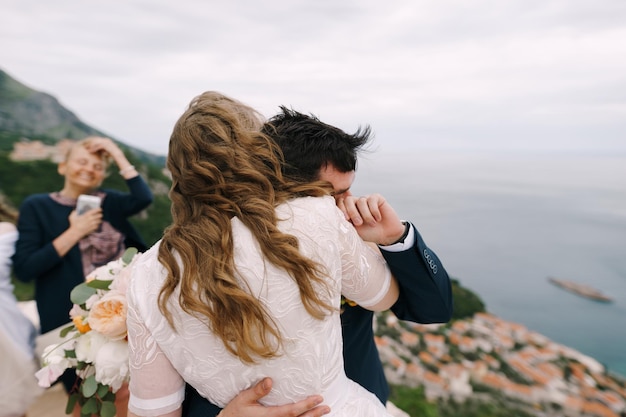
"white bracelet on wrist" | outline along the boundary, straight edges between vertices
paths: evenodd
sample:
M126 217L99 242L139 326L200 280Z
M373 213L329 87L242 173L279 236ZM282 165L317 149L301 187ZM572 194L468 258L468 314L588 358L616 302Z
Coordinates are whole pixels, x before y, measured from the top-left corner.
M126 173L136 169L134 165L129 165L129 166L125 168L120 170L119 173L120 175L124 175Z

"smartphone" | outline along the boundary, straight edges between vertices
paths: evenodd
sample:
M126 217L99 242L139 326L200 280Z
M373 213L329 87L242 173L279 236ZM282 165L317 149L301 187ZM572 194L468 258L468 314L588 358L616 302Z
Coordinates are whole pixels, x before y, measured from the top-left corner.
M96 208L100 207L101 202L101 198L97 196L81 194L78 198L76 208L78 215L81 215L90 210Z

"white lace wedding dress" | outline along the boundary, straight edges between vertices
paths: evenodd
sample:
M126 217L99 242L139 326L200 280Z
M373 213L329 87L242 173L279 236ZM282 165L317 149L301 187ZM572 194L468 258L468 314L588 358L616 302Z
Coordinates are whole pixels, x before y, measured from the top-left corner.
M273 378L273 390L262 400L265 405L280 405L297 401L314 394L323 394L325 404L329 405L333 416L360 417L389 415L376 397L345 376L343 368L341 323L338 310L323 320L316 320L308 314L301 303L297 285L284 271L263 260L257 243L249 230L236 217L231 222L234 234L235 258L239 277L264 304L279 325L284 341L284 353L271 360L263 360L253 366L245 364L226 350L221 341L210 332L204 322L183 312L176 301L172 302L176 332L172 330L157 307L157 298L166 272L157 259L158 243L139 258L134 265L128 293L128 321L131 356L130 411L143 416L159 415L178 409L183 399L185 381L213 403L223 408L237 394L267 376ZM390 273L382 256L360 239L353 226L346 221L331 197L315 198L307 197L293 200L278 207L281 230L294 235L299 239L301 251L323 265L328 273L328 282L333 304L340 308L340 293L366 307L377 303L386 292L390 282Z

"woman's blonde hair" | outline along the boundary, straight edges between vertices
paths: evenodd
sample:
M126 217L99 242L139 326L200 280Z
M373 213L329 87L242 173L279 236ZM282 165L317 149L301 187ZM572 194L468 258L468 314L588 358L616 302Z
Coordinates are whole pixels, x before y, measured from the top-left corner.
M279 354L281 336L276 324L259 300L242 287L236 277L231 219L235 216L253 233L266 260L286 270L299 287L301 299L310 315L320 319L334 308L315 291L321 288L327 290L322 269L317 263L300 253L297 238L278 230L275 206L289 199L301 195L321 196L329 194L329 189L318 184L288 183L281 174L281 153L274 141L259 132L263 121L261 115L245 104L216 92L206 92L194 99L175 125L170 139L167 166L173 176L170 194L173 224L166 229L159 248L158 260L167 270L168 276L159 296L159 307L172 327L174 326L168 303L178 285L180 289L178 303L187 314L208 318L208 327L221 339L228 350L246 362L255 362L256 358L270 358Z
M18 212L6 202L4 196L0 195L0 222L9 222L15 224L17 223L18 216Z
M79 147L87 148L92 140L99 137L91 136L83 139L78 140L71 144L67 150L64 157L64 162L68 161L73 151ZM108 152L101 149L94 153L103 161L105 170L106 172L111 164L112 159Z

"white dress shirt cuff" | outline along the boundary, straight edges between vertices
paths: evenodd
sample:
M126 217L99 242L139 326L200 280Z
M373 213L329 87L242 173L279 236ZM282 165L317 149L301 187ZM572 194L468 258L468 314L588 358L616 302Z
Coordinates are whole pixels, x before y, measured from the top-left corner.
M391 252L399 252L407 250L413 247L415 242L415 234L413 225L409 222L410 228L409 226L409 231L404 241L390 245L384 246L386 245L379 245L380 248L386 251Z

